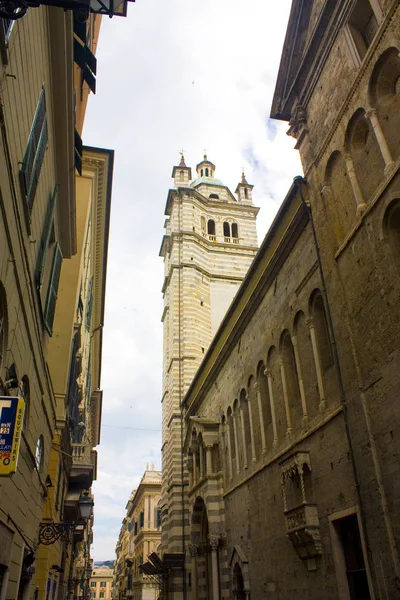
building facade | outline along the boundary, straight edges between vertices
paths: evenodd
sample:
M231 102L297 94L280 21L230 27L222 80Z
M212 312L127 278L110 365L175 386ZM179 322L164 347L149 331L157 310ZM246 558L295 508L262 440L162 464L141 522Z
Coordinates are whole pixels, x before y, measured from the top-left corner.
M164 296L163 327L164 337L162 419L162 464L163 482L161 506L162 512L162 541L163 551L171 554L184 552L182 541L187 534L187 514L182 505L185 467L182 461L182 400L232 299L236 292L257 250L256 217L258 210L252 203L252 186L247 183L244 174L236 190L236 196L219 180L215 178L215 165L205 157L196 167L197 178L192 181L191 168L187 167L183 155L180 164L173 168L174 188L169 191L165 211L166 216L165 231L160 253L164 260L164 282L162 291ZM183 580L172 585L183 594Z
M0 478L0 597L6 599L83 597L87 590L91 564L90 551L92 520L49 543L56 523L70 524L79 518L78 504L84 495L89 498L91 484L96 472L96 454L94 448L98 443L101 413L100 368L113 156L112 151L83 147L81 137L88 94L95 89L96 60L94 55L101 18L93 16L84 24L75 21L72 13L59 8L42 6L31 10L16 22L0 19L0 134L1 267L0 272L0 395L24 397L25 409L17 471L13 476Z
M112 600L113 596L113 570L109 567L104 566L98 567L94 566L94 567L90 581L90 596L92 600Z
M400 9L398 1L360 0L329 2L293 2L270 116L287 121L302 160L305 177L296 177L284 201L185 396L185 457L189 473L187 489L190 538L184 552L193 558L186 574L187 596L197 600L231 598L296 598L339 600L380 600L399 597L399 513L398 496L400 439L397 388L399 368L399 248L400 222L399 151Z
M114 567L114 598L118 599L131 598L135 600L158 600L160 591L160 580L156 577L150 577L139 568L148 560L149 555L160 552L161 536L161 472L154 469L154 464L150 469L148 465L137 489L133 490L126 507L126 515L122 523L119 539L116 548L116 561Z

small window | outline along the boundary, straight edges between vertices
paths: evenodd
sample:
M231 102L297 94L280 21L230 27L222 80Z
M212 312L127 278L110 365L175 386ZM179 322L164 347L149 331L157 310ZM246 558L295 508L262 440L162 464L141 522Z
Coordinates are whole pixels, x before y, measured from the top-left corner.
M246 188L244 188L244 195L245 199L248 199L248 189Z
M201 169L201 177L203 177L203 169Z
M211 219L210 219L207 224L207 233L210 235L214 235L215 237L215 221Z
M219 195L214 193L211 193L209 196L210 199L219 199Z
M180 170L180 178L183 182L184 178L184 171L182 170Z
M105 581L101 581L100 583L100 587L106 587L106 582Z
M231 237L231 232L230 225L228 222L224 222L223 225L223 229L224 237Z
M46 110L45 91L42 89L33 121L32 126L27 145L23 158L20 173L21 186L26 203L27 211L29 215L31 213L41 170L48 141L48 136Z
M209 169L207 168L206 167L205 172L206 177L210 176L209 175Z
M349 20L348 25L355 46L361 60L363 59L378 29L378 23L376 17L369 1L370 0L358 0L356 3Z
M232 223L232 237L234 238L238 238L238 227L237 223Z
M96 581L91 581L91 587L96 587L97 583Z
M35 456L36 466L39 472L42 466L43 456L43 437L39 436L36 447Z
M99 595L100 598L104 598L105 596L104 597L104 593L102 590Z

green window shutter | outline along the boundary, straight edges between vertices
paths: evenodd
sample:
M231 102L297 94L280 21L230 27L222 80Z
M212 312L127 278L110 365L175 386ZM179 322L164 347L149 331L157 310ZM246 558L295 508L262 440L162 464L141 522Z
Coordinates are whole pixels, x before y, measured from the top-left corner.
M47 294L44 312L43 314L44 324L50 336L52 334L52 329L54 320L56 303L62 262L62 255L60 247L57 242L54 247L54 251Z
M45 92L43 87L39 100L32 126L26 149L24 155L20 172L21 187L24 195L29 213L30 215L33 205L34 199L48 141L48 137L46 113L46 109Z
M55 186L52 196L51 196L48 204L42 233L36 270L36 282L38 289L42 285L44 269L45 266L52 228L56 203L58 187Z
M157 516L156 525L157 529L161 529L161 509L157 509Z
M88 298L87 302L86 315L86 324L85 322L86 330L89 331L90 330L93 299L93 278L91 278L89 284Z

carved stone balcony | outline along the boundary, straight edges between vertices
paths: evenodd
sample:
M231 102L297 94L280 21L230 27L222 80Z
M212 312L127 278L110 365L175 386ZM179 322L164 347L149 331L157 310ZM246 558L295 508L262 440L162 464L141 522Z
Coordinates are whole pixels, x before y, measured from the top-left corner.
M314 562L309 559L314 559L322 554L322 549L318 513L316 504L305 503L297 507L286 511L285 512L287 531L287 535L294 547L299 557L303 560L309 561L309 569L314 569Z
M72 444L72 459L71 480L75 486L79 486L82 489L89 489L91 486L94 479L96 479L97 471L97 452L88 444L85 443L81 444Z

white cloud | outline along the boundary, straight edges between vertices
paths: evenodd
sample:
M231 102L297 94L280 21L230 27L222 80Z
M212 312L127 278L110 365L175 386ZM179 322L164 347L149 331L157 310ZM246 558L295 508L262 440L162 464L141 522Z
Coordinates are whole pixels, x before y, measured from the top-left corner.
M97 95L90 98L84 134L84 143L116 149L111 221L102 379L104 395L102 440L99 449L99 474L95 487L95 530L93 554L96 560L113 558L119 528L130 492L138 483L147 462L155 462L160 469L161 433L142 429L160 429L162 342L161 322L163 266L158 254L163 231L165 202L173 164L179 159L178 152L183 146L187 164L193 168L201 159L204 146L217 168L217 175L234 191L244 165L248 181L254 185L254 203L261 207L258 219L259 242L264 235L294 176L301 172L297 154L293 149L293 140L284 135L288 125L268 120L291 0L278 2L254 0L206 0L200 3L190 0L138 0L128 5L128 19L103 20L98 51Z

